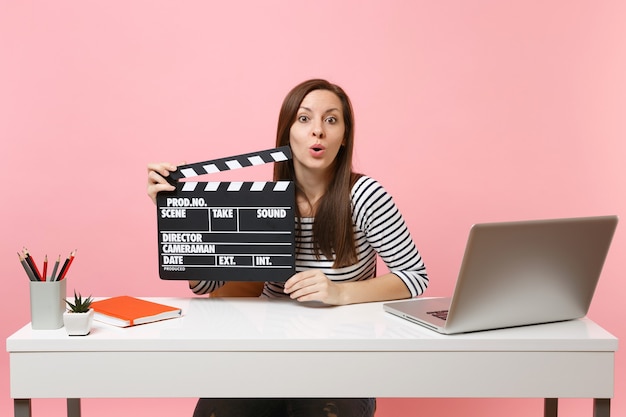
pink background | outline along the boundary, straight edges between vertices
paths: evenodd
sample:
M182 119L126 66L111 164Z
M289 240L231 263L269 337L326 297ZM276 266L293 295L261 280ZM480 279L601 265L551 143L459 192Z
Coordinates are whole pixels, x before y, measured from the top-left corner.
M476 222L612 214L622 215L626 209L625 119L626 99L626 3L621 1L335 1L41 1L0 1L0 161L4 179L1 201L0 277L3 283L0 331L3 340L29 321L28 283L15 253L26 245L40 262L46 253L52 258L79 248L68 278L68 289L96 295L189 296L185 283L160 281L157 274L155 209L145 194L145 165L151 161L193 162L273 147L278 107L290 87L309 77L325 77L343 86L353 99L357 121L356 167L381 181L394 195L425 258L432 282L428 295L448 295L452 290L470 225ZM378 416L525 416L542 412L540 399L381 399ZM621 339L626 337L623 302L626 243L622 224L616 236L589 316ZM195 399L83 400L84 416L131 415L123 409L149 409L152 416L190 416ZM626 415L626 365L623 351L616 353L616 391L612 415ZM9 387L8 354L0 355L0 415L12 415ZM590 416L591 401L571 399L560 402L563 416ZM65 411L63 400L34 400L34 415L61 416ZM269 175L265 168L227 176L256 179ZM68 370L67 378L87 377L89 369Z

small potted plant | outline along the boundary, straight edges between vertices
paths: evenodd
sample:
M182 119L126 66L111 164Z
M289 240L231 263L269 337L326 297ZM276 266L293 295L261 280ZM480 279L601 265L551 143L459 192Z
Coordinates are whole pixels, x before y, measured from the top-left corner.
M91 296L84 298L74 290L74 302L66 301L68 308L63 315L64 326L68 335L72 336L77 335L85 335L89 334L92 326L94 311L91 307L92 300Z

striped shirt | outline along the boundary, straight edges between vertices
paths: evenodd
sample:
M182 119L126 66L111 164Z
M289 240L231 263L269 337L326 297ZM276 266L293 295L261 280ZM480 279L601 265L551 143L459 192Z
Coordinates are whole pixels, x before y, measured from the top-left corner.
M356 181L351 191L352 217L358 262L352 265L336 269L332 268L333 261L320 254L318 259L314 251L312 229L314 218L297 218L295 223L296 231L296 272L314 269L319 270L334 282L362 281L376 277L377 254L381 258L389 270L403 281L414 297L423 293L429 282L425 265L414 243L403 218L389 194L376 180L363 175ZM283 291L283 282L265 282L263 296L271 298L289 298ZM219 281L202 281L191 290L197 294L206 294L220 287L225 282Z

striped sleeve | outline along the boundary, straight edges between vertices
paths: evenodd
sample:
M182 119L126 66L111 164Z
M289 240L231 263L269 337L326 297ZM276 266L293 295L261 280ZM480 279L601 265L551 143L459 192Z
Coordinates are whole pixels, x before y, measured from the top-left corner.
M353 217L356 227L364 233L369 244L374 248L386 265L391 273L395 274L403 281L414 297L422 294L428 286L429 280L423 260L413 241L402 215L397 208L390 194L376 180L363 175L356 183L352 190Z
M224 285L226 281L200 281L194 287L190 287L193 293L199 295L207 294L214 291Z

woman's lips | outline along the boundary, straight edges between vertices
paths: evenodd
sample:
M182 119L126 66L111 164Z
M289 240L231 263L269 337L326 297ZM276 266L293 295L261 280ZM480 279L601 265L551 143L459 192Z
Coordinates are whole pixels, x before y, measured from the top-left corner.
M325 152L325 147L321 145L314 145L309 148L309 151L312 156L317 158L322 157Z

